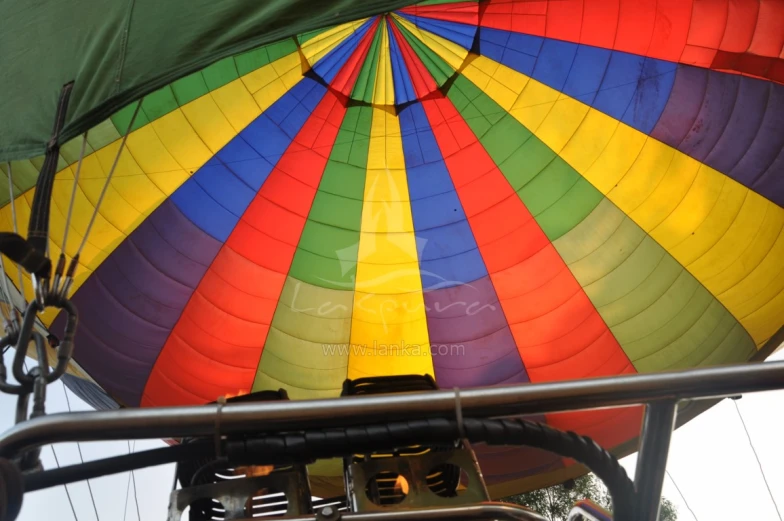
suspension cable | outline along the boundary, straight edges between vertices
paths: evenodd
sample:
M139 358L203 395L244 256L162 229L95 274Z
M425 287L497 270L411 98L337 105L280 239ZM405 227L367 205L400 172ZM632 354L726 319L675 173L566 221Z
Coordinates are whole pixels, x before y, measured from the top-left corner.
M114 173L119 162L120 157L125 146L141 107L143 99L138 102L134 111L126 131L121 141L120 146L115 156L114 160L107 177L92 214L85 233L74 257L77 258L80 254L85 245L103 199L107 191Z
M0 254L0 271L2 271L2 290L4 302L0 309L2 311L3 317L9 324L11 320L11 315L13 307L10 290L8 284L6 271L3 256L4 255Z
M140 512L138 500L138 495L136 483L135 478L135 472L132 468L131 473L131 478L133 483L133 487L134 497L137 515L137 521L140 521ZM134 450L135 448L136 439L133 443Z
M693 510L690 506L685 496L669 471L670 470L666 470L667 475L675 487L684 504L687 508L691 514L695 521L699 521L696 515Z
M12 216L13 227L14 233L18 234L18 225L15 206L15 197L13 188L12 173L12 167L10 162L7 163L8 169L8 173L7 171L8 178L10 201L10 205ZM18 272L19 284L19 291L22 297L24 305L22 307L27 308L27 300L25 295L22 269L17 262L16 267Z
M782 521L782 516L772 492L758 455L753 443L739 407L736 400L732 400L745 433L750 446L758 465L762 477L777 514L779 521Z
M70 224L76 196L80 174L84 156L86 151L88 132L84 132L79 158L74 177L74 182L71 193L69 205L66 218L62 246L62 252L65 253Z
M74 518L75 521L78 521L78 517L76 513L74 505L68 488L66 484L63 484ZM59 461L54 448L54 445L50 445L55 461L57 468L61 468L59 462Z
M100 521L100 517L98 513L90 481L89 479L86 480L90 497L96 518L97 521ZM69 412L73 412L71 408L67 390L64 384L62 384L62 388L66 399L68 410ZM76 442L80 463L84 463L83 455L82 454L80 442Z

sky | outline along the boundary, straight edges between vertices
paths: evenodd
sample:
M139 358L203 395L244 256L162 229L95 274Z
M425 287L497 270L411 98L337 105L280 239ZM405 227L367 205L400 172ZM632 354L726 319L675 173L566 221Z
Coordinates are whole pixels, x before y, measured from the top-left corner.
M718 521L738 519L752 519L756 521L775 521L779 519L735 407L739 408L775 499L784 515L784 453L781 449L781 432L784 428L784 391L748 394L738 401L725 400L674 432L667 467L669 475L665 480L663 494L676 505L679 521ZM174 465L169 465L133 472L110 476L68 486L77 517L73 513L63 486L26 494L19 521L38 521L57 517L58 521L157 521L165 519L173 480ZM57 444L54 449L60 465L79 463L80 454L84 461L163 446L160 440ZM48 387L47 412L68 412L91 409L57 381ZM15 407L15 397L0 393L0 432L12 426ZM56 467L52 447L45 447L41 453L45 468ZM630 475L634 475L636 454L621 460ZM784 360L784 349L780 351L769 360ZM12 351L6 354L6 366L10 367Z

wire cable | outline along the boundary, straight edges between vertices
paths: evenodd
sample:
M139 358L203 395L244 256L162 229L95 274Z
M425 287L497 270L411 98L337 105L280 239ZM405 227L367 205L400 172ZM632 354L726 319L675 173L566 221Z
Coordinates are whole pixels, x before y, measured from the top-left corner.
M90 480L86 480L90 497L96 518L97 521L100 521L100 517L98 513L91 485ZM62 384L62 388L66 399L67 405L69 412L72 412L70 401L68 397L68 392L64 384ZM80 461L83 465L84 461L80 444L79 442L76 443Z
M732 400L746 435L749 444L757 462L761 474L778 516L779 521L782 521L782 516L772 492L758 455L753 443L739 407L736 400Z
M140 512L138 500L138 496L136 483L135 478L135 471L131 469L131 477L133 484L134 497L136 508L137 517L137 521L140 521ZM135 450L135 439L133 445Z
M685 505L691 514L695 521L699 521L696 515L693 510L690 506L685 496L676 482L669 471L670 470L666 470L667 475L675 487L679 495L683 501Z
M74 505L69 491L65 483L63 486L65 490L75 521L78 521L78 517L76 513ZM55 461L57 468L60 468L59 460L58 459L53 445L50 445Z

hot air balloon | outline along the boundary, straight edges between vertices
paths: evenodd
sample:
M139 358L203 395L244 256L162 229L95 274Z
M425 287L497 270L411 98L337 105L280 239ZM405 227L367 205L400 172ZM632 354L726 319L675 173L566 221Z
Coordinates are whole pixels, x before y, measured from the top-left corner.
M54 182L48 246L51 258L80 256L72 288L81 319L67 384L100 408L201 404L254 391L284 389L291 399L338 397L344 380L372 376L431 375L441 388L524 384L651 372L762 360L773 351L784 319L784 12L782 3L627 0L346 2L342 9L304 0L277 6L167 3L97 11L93 7L38 50L7 40L15 27L0 37L14 75L0 85L3 184L2 226L26 235L35 186L62 85L74 80ZM529 449L476 447L490 493L496 497L562 481L578 472L569 460ZM632 451L640 429L640 407L538 416L557 428L586 434L620 454ZM34 16L62 17L72 2L54 2L50 10L31 7L9 14L5 22L35 22ZM340 484L341 467L326 462L312 468L315 494ZM32 300L31 279L6 260L7 279ZM41 327L57 336L66 318L55 310L43 314ZM689 405L679 417L685 421L703 409Z

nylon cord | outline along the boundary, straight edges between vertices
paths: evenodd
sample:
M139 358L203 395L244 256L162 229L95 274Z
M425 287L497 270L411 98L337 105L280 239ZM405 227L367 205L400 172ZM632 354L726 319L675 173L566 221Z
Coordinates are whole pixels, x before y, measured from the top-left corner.
M138 103L129 123L127 130L123 137L116 155L101 192L97 201L93 212L81 242L74 257L79 256L86 243L88 237L95 220L104 197L107 191L114 173L119 162L120 157L125 147L127 139L133 127L136 118L140 110L143 100L142 98Z
M782 521L782 516L772 492L766 476L755 448L746 425L736 400L732 400L746 435L748 441L756 460L760 470L760 472L776 511L779 520Z

